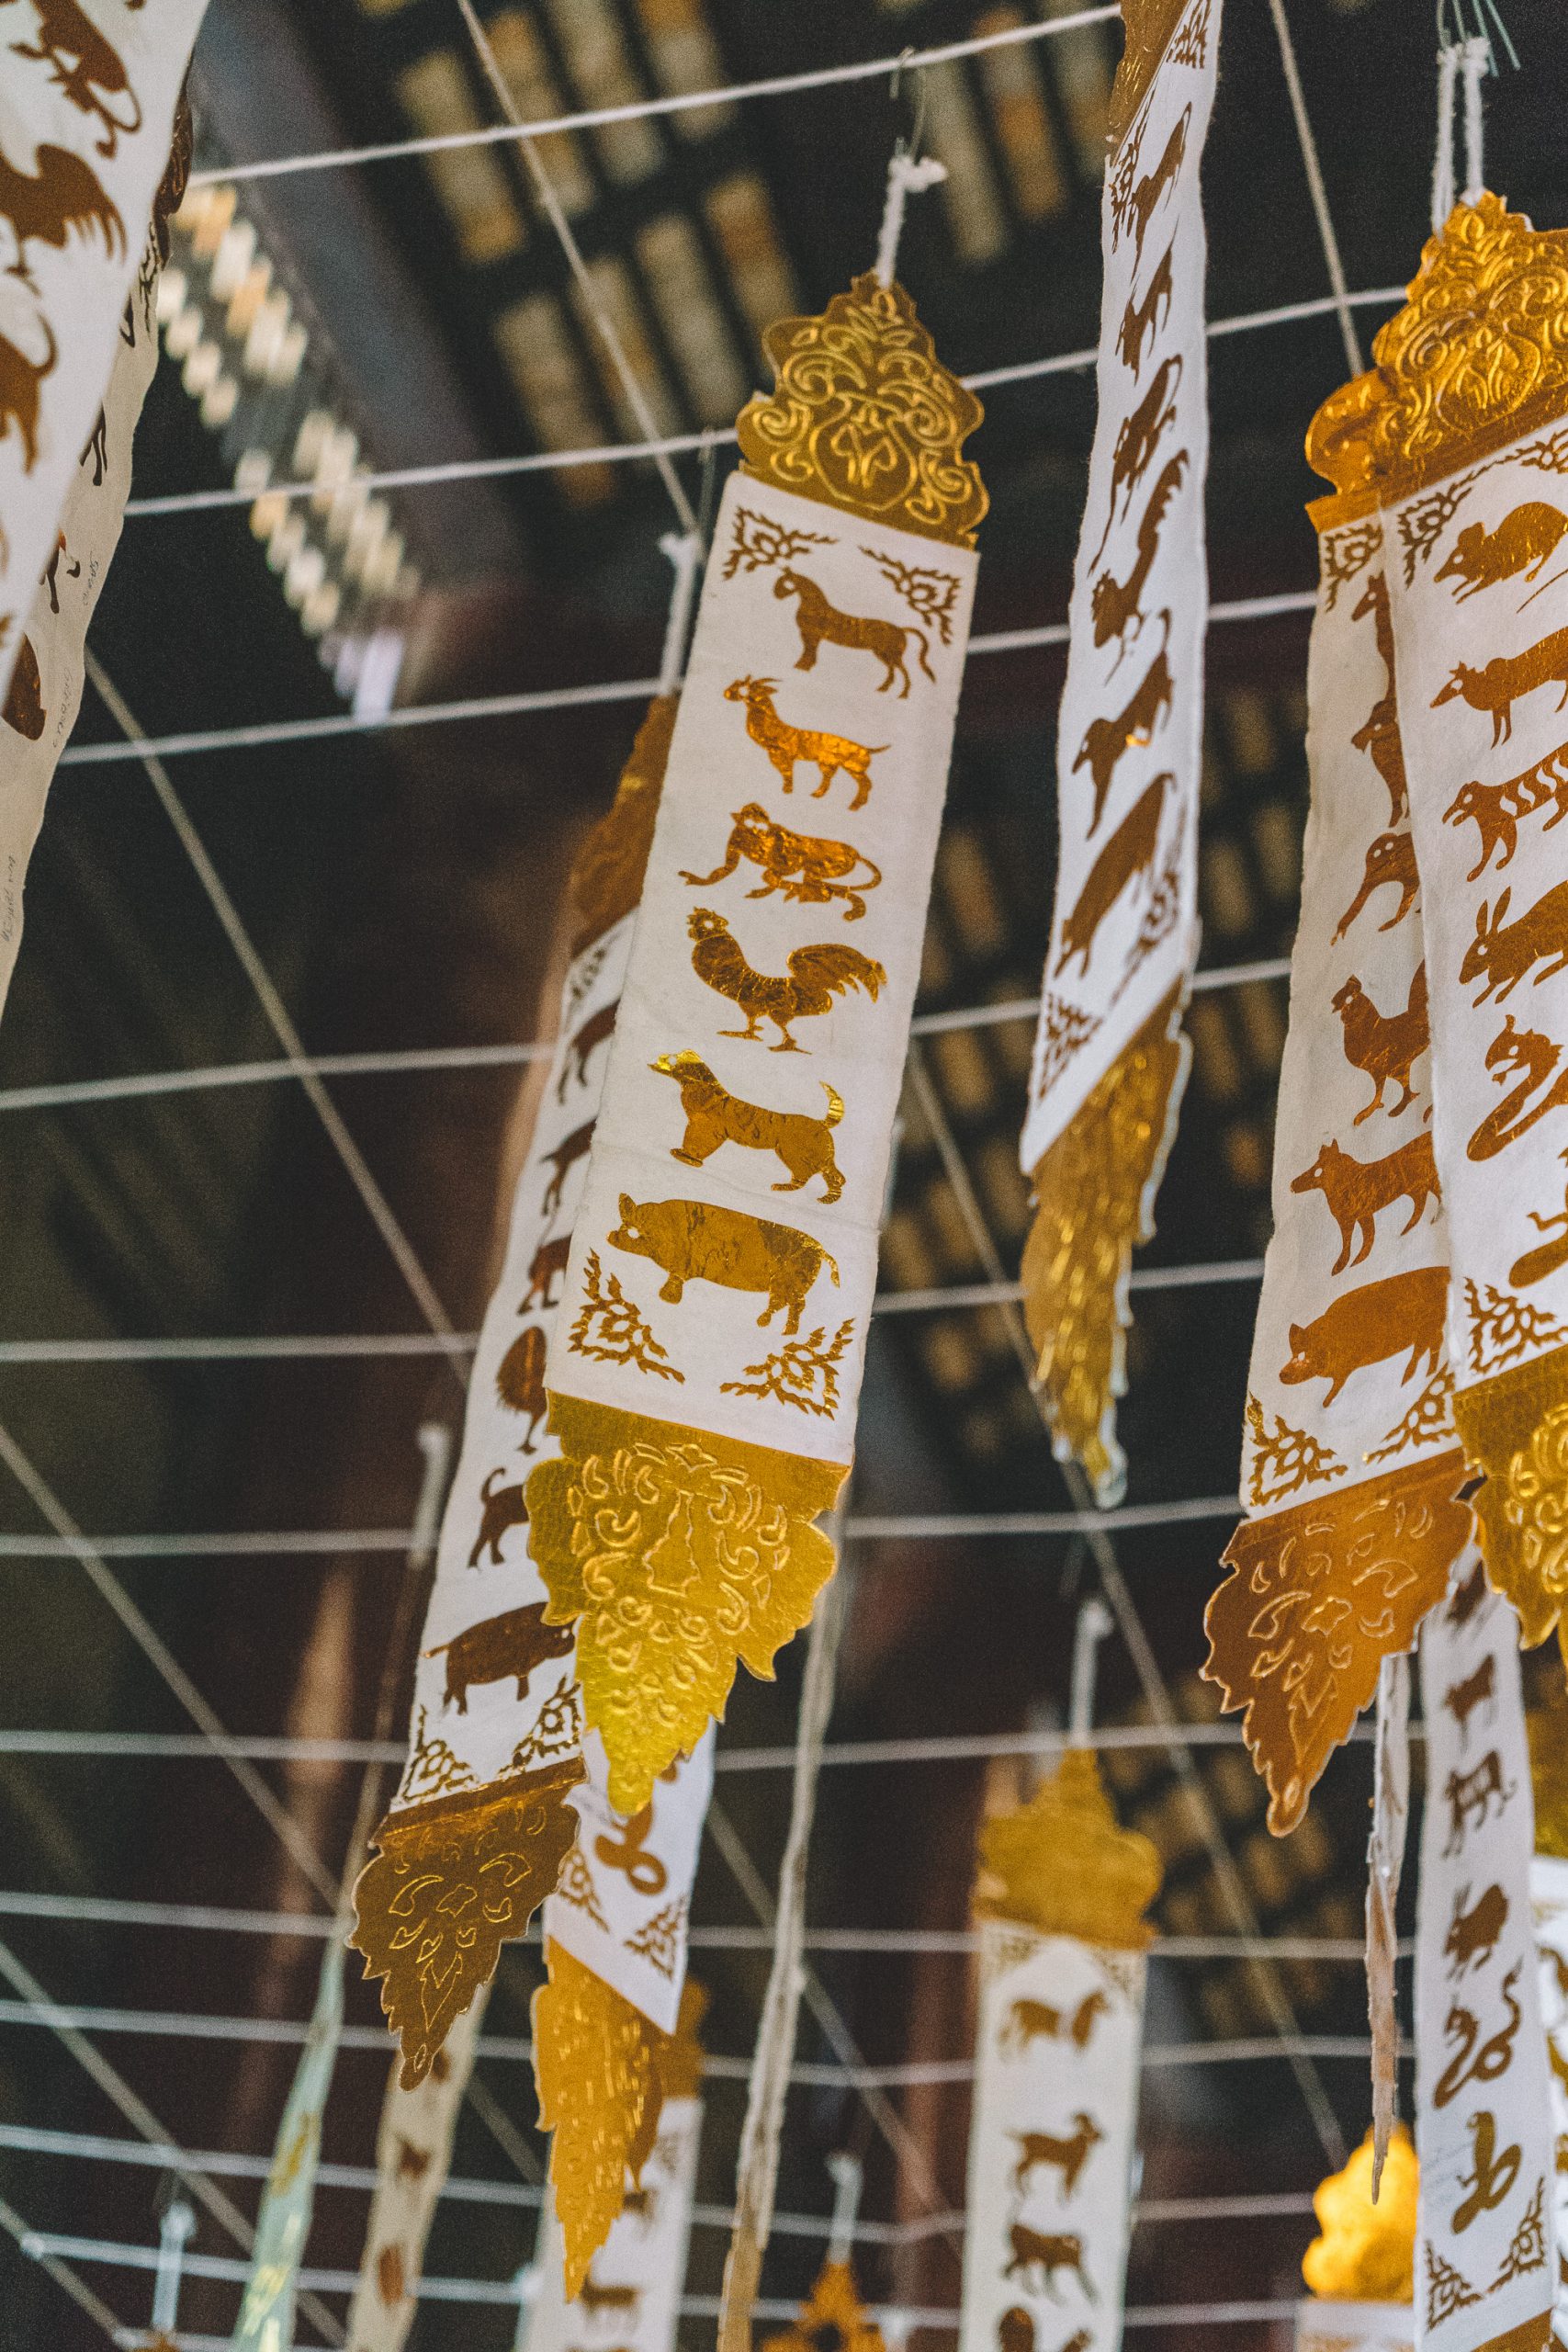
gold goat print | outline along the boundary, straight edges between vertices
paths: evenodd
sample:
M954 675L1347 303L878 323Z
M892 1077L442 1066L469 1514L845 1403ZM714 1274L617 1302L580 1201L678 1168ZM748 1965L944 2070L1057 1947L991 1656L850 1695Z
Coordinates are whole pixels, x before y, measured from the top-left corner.
M795 667L805 672L815 668L823 642L867 653L884 666L877 692L886 692L898 680L900 699L908 697L911 682L906 658L907 648L913 639L921 671L934 684L934 673L929 665L927 635L919 627L900 625L879 617L851 615L834 605L819 584L808 576L788 568L781 571L773 590L776 599L795 598L801 651Z
M843 1116L843 1100L830 1084L821 1082L828 1102L823 1115L777 1111L747 1102L729 1093L706 1063L691 1049L660 1057L649 1068L676 1080L686 1122L682 1141L671 1155L685 1164L700 1167L727 1143L775 1154L789 1174L771 1188L776 1192L800 1191L814 1176L822 1178L824 1203L834 1203L842 1192L844 1180L835 1161L833 1131Z
M604 1276L597 1251L589 1253L584 1265L584 1302L570 1330L568 1348L590 1360L633 1365L641 1372L683 1384L684 1375L668 1361L669 1351L660 1344L634 1301L626 1298L615 1275Z
M1440 1201L1431 1136L1422 1132L1375 1161L1359 1161L1332 1138L1322 1146L1313 1163L1291 1181L1293 1194L1320 1191L1339 1232L1341 1247L1330 1273L1339 1275L1348 1265L1363 1263L1374 1245L1378 1212L1406 1200L1411 1212L1401 1230L1407 1234L1419 1223L1428 1204Z
M1477 828L1481 856L1466 878L1474 881L1489 866L1494 850L1501 846L1499 871L1510 863L1517 847L1518 820L1551 804L1554 811L1541 830L1551 831L1568 813L1568 743L1551 752L1516 776L1490 786L1476 780L1466 781L1444 813L1444 821L1457 826L1472 820Z
M795 1335L806 1302L825 1264L836 1288L840 1280L836 1261L810 1234L720 1205L684 1199L638 1203L624 1193L619 1199L620 1224L607 1238L609 1246L651 1261L666 1276L659 1296L668 1304L680 1305L686 1283L699 1281L739 1291L762 1294L766 1302L758 1325L764 1328L782 1310L785 1337Z
M1424 961L1413 976L1405 1008L1386 1015L1381 1012L1357 974L1350 975L1332 998L1332 1009L1340 1015L1346 1059L1373 1080L1374 1095L1355 1115L1354 1125L1386 1107L1390 1116L1397 1117L1416 1100L1409 1077L1415 1063L1429 1047L1428 990ZM1391 1106L1384 1106L1385 1089L1391 1080L1402 1089L1401 1099Z
M1568 530L1568 516L1547 503L1530 501L1512 509L1490 533L1480 521L1467 525L1459 531L1454 546L1433 577L1439 582L1451 578L1458 582L1453 592L1456 602L1463 602L1488 588L1521 577L1535 582Z
M1124 652L1130 633L1135 637L1144 621L1140 600L1157 552L1161 527L1171 502L1183 484L1189 469L1189 454L1184 448L1174 455L1162 469L1141 518L1136 537L1137 557L1124 582L1107 571L1094 582L1090 597L1094 644L1101 648L1116 638Z
M120 56L75 0L32 0L37 19L37 46L11 42L12 54L50 64L51 83L78 111L98 121L106 134L96 143L96 153L110 158L117 153L118 133L133 135L141 128L142 112ZM109 102L124 99L125 106L115 110Z
M1466 949L1459 975L1461 985L1480 978L1484 983L1473 1002L1479 1006L1495 991L1501 1002L1529 973L1534 986L1568 967L1568 881L1556 884L1511 924L1505 922L1512 890L1506 886L1497 898L1495 911L1483 900L1476 910L1476 936Z
M1370 575L1366 588L1352 611L1352 621L1372 615L1377 651L1385 673L1385 684L1364 723L1350 738L1353 747L1369 753L1388 792L1391 804L1390 824L1397 825L1406 811L1408 797L1403 747L1397 718L1393 623L1386 577L1381 570Z
M1159 365L1141 401L1120 424L1113 447L1107 516L1101 538L1091 560L1098 563L1117 517L1119 504L1125 513L1155 455L1166 430L1177 422L1176 394L1180 383L1183 364L1179 353L1171 353Z
M1094 806L1089 833L1097 831L1117 765L1128 751L1150 744L1156 728L1169 716L1173 706L1173 682L1168 657L1170 616L1168 611L1162 613L1166 639L1141 683L1122 710L1111 718L1096 718L1089 725L1073 763L1073 774L1087 765L1094 786Z
M1145 342L1157 333L1168 317L1173 289L1172 265L1175 241L1167 247L1140 300L1130 294L1118 332L1116 348L1135 381L1140 375Z
M694 968L706 986L729 999L747 1018L744 1029L721 1031L717 1034L761 1043L760 1023L765 1019L777 1030L779 1040L770 1051L805 1051L790 1033L793 1023L829 1012L834 998L849 990L863 990L874 1000L886 981L885 967L851 945L834 943L803 946L789 954L785 977L759 973L750 964L722 915L698 907L688 918Z
M742 858L758 868L762 877L759 886L745 894L753 900L779 892L788 902L819 904L843 899L846 903L845 921L858 921L866 912L864 893L881 885L881 869L850 843L798 834L770 820L762 805L753 802L734 812L724 863L705 876L682 869L681 878L691 886L708 888L732 876Z
M763 752L778 774L785 793L792 792L796 763L818 766L820 779L812 797L824 797L837 774L843 773L856 787L850 804L852 811L861 807L871 791L870 762L889 747L868 747L835 734L795 726L781 718L773 704L778 680L748 676L733 681L725 690L725 700L745 704L747 734Z
M1556 684L1562 689L1556 707L1559 711L1568 707L1568 627L1553 632L1517 656L1495 658L1479 670L1462 662L1455 664L1449 679L1431 700L1433 709L1458 699L1492 718L1494 748L1512 736L1512 704L1546 684Z
M1054 977L1058 978L1074 956L1081 958L1081 970L1086 977L1099 929L1122 894L1133 884L1152 875L1166 788L1175 778L1167 771L1156 776L1103 845L1061 931L1062 944Z
M1518 1030L1511 1012L1483 1057L1494 1083L1503 1085L1517 1072L1520 1080L1477 1126L1467 1143L1467 1156L1476 1161L1495 1157L1523 1135L1549 1112L1568 1102L1568 1069L1562 1068L1562 1048L1543 1033Z
M829 1419L837 1410L839 1399L838 1366L853 1336L853 1317L842 1321L831 1341L825 1344L826 1326L819 1326L802 1340L786 1340L781 1349L760 1363L744 1366L748 1378L721 1383L722 1393L758 1397L769 1396L810 1415Z
M1393 913L1377 926L1383 933L1399 925L1416 899L1419 888L1413 837L1408 828L1379 835L1365 852L1363 880L1332 935L1335 944L1345 936L1371 899L1381 888L1391 886L1400 890L1399 902Z

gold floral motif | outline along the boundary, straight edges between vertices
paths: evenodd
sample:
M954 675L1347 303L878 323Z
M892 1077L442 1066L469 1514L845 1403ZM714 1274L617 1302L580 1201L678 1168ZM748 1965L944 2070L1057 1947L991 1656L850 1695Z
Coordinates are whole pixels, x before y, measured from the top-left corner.
M752 477L863 517L969 548L989 503L976 465L961 457L962 444L983 420L980 401L942 367L906 291L896 284L884 288L869 272L830 300L823 315L779 320L762 337L777 382L773 396L753 395L737 420L744 470Z
M402 2046L401 2085L411 2090L427 2075L452 2025L494 1973L502 1941L523 1936L536 1906L552 1889L579 1825L566 1793L585 1776L580 1758L535 1774L394 1811L383 1820L374 1838L378 1850L366 1865L355 1885L356 1925L350 1943L366 1956L367 1975L382 1978L381 2006Z
M1249 1392L1244 1412L1251 1444L1247 1464L1247 1501L1255 1509L1271 1506L1308 1484L1344 1476L1347 1467L1331 1447L1287 1423L1277 1412L1273 1417L1273 1430L1269 1431L1261 1401Z
M1114 1436L1114 1401L1125 1388L1125 1331L1130 1319L1127 1293L1133 1248L1153 1235L1153 1202L1164 1168L1190 1058L1190 1046L1179 1029L1180 989L1168 997L1036 1164L1032 1179L1036 1211L1021 1268L1026 1322L1038 1356L1040 1384L1057 1458L1080 1462L1101 1506L1119 1501L1125 1484L1125 1461Z
M1162 1870L1158 1850L1147 1837L1120 1828L1091 1749L1071 1747L1063 1753L1057 1770L1023 1806L984 1822L978 1836L982 1875L974 1902L977 1914L1024 1923L1043 1933L1070 1936L1097 1946L1133 1951L1145 1950L1154 1932L1142 1915L1160 1892Z
M667 1361L668 1350L660 1342L634 1301L626 1296L616 1275L604 1277L598 1251L590 1252L584 1264L584 1303L570 1329L568 1347L588 1358L613 1363L630 1363L642 1372L683 1384L685 1375Z
M1475 206L1459 205L1426 246L1404 308L1377 334L1373 346L1375 367L1332 394L1314 415L1305 445L1310 464L1335 485L1335 496L1316 502L1312 511L1319 528L1348 520L1427 486L1560 413L1568 393L1568 232L1536 232L1526 216L1509 212L1500 198L1486 191Z
M1371 2131L1339 2172L1329 2175L1314 2193L1313 2202L1321 2235L1310 2245L1303 2259L1303 2276L1312 2295L1335 2301L1412 2302L1419 2164L1406 2125L1394 2123L1376 2204L1372 2203L1373 2136Z
M1421 1620L1445 1591L1451 1566L1470 1534L1470 1512L1457 1498L1466 1477L1462 1457L1454 1451L1239 1525L1222 1558L1235 1573L1213 1594L1204 1620L1212 1648L1202 1674L1221 1687L1224 1709L1243 1708L1243 1736L1269 1790L1269 1827L1286 1835L1300 1820L1328 1757L1374 1696L1382 1659L1412 1647Z
M679 699L670 695L651 700L618 784L615 803L586 837L572 868L571 891L579 920L570 952L574 960L639 904Z
M1479 1285L1467 1276L1464 1286L1466 1307L1472 1325L1470 1342L1471 1369L1480 1374L1498 1371L1531 1349L1540 1351L1562 1343L1568 1336L1562 1323L1542 1309L1489 1283Z
M1544 1640L1568 1610L1568 1348L1561 1347L1454 1395L1454 1416L1470 1470L1484 1479L1472 1501L1490 1581L1516 1606L1527 1647Z
M826 2262L795 2322L784 2331L763 2338L759 2352L885 2352L883 2335L863 2308L849 2264Z
M1112 87L1108 112L1108 131L1112 153L1121 145L1143 103L1182 16L1187 0L1123 0L1124 46ZM1211 0L1192 0L1192 17L1203 19L1202 30L1206 32ZM1190 62L1202 64L1202 48Z
M649 1803L657 1775L694 1747L710 1720L722 1715L739 1662L761 1679L771 1679L776 1649L805 1624L835 1562L832 1541L812 1522L836 1502L846 1465L807 1459L558 1394L550 1399L550 1427L563 1447L560 1460L538 1465L527 1482L531 1546L550 1597L549 1622L579 1621L577 1659L587 1724L601 1732L609 1761L608 1799L625 1818Z
M757 1396L768 1396L813 1416L832 1418L840 1403L837 1367L854 1332L853 1317L841 1322L832 1341L826 1342L826 1326L819 1326L805 1338L785 1342L782 1349L744 1368L750 1379L720 1383L721 1393Z

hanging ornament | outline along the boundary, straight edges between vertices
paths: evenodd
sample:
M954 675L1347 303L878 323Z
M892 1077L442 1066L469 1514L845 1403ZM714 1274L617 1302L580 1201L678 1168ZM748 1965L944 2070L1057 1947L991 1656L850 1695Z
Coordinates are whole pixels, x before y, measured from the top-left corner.
M101 407L74 464L59 472L55 528L31 603L0 624L0 983L2 1010L20 946L24 882L57 762L75 722L83 690L86 631L119 536L130 484L133 433L157 363L157 288L168 250L168 223L182 199L191 156L190 110L182 95L175 111L173 146L152 198L151 219L113 350ZM13 382L8 369L21 357L8 344L5 293L0 290L0 615L20 571L15 548L7 560L6 489L7 421L25 426L28 407L7 420L6 402L23 398L20 378ZM22 303L31 303L38 288L27 267L38 249L37 236L17 237L17 271L0 281ZM51 199L45 188L38 201L66 205L66 151L46 145L39 153L59 182ZM57 243L109 233L107 220L73 214ZM0 163L5 160L6 126L0 122Z
M1103 294L1097 377L1099 414L1069 613L1068 661L1058 729L1059 855L1055 903L1021 1159L1037 1204L1021 1266L1025 1310L1057 1458L1079 1461L1100 1504L1121 1498L1126 1465L1115 1436L1115 1399L1123 1390L1131 1250L1152 1233L1152 1205L1168 1151L1190 1052L1179 1024L1197 950L1196 865L1207 580L1203 509L1208 446L1201 162L1215 85L1220 0L1125 0L1126 44L1111 100L1111 150L1102 199Z
M472 1374L461 1454L446 1510L415 1682L409 1763L357 1888L355 1941L383 1984L382 2004L402 2043L404 2086L423 2081L453 2023L493 1974L502 1941L519 1937L557 1877L579 1826L569 1796L583 1778L581 1711L570 1627L547 1623L547 1592L526 1548L528 1465L554 1450L546 1422L545 1365L629 952L632 926L675 709L669 695L650 705L610 813L590 837L572 877L579 925L564 985L558 1040L515 1197L503 1273L486 1315Z
M1321 2234L1308 2248L1301 2267L1310 2295L1298 2305L1294 2352L1411 2352L1415 2328L1413 2286L1418 2185L1418 2164L1407 2127L1398 2122L1393 2128L1373 2202L1374 2145L1371 2132L1338 2173L1328 2176L1314 2193L1313 2202Z
M673 2352L685 2268L703 2114L700 2086L703 2053L696 2035L706 1996L687 1984L679 2032L666 2041L659 2061L660 2103L638 2177L569 2298L566 2283L573 2272L554 2197L547 2198L537 2265L538 2278L527 2335L528 2352L570 2352L611 2325L617 2352Z
M277 2133L273 2164L263 2192L247 2286L232 2340L233 2352L284 2352L292 2346L296 2300L311 2217L324 2110L333 2078L343 2020L344 1941L340 1927L330 1937L322 1958L316 2002L303 2049Z
M959 2352L1050 2352L1079 2321L1100 2345L1118 2341L1126 2255L1148 1927L1143 1916L1161 1887L1159 1854L1147 1838L1119 1828L1089 1748L1068 1747L1055 1773L1021 1810L988 1820L980 1830L980 1985Z
M549 1623L575 1625L584 1718L604 1742L608 1803L627 1821L642 1812L663 1772L722 1714L739 1663L767 1678L778 1647L807 1623L835 1557L816 1520L834 1503L850 1464L886 1179L966 638L984 489L960 448L981 416L977 401L940 365L906 293L869 274L818 317L779 322L765 337L779 385L739 417L742 468L725 487L548 1365L551 1429L562 1452L529 1477L530 1543L550 1598Z
M835 2184L835 2202L826 2258L809 2296L788 2328L762 2339L759 2352L889 2352L884 2335L861 2302L852 2267L853 2237L863 2184L863 2166L855 2156L840 2153L826 2159Z
M1555 2242L1559 2252L1551 2338L1560 2352L1568 2345L1568 2277L1561 2255L1568 2246L1568 1708L1560 1695L1552 1705L1527 1717L1534 1802L1535 1853L1531 1865L1530 1892L1538 1960L1538 1985L1544 2024L1554 2146L1554 2171L1551 2199Z
M1422 1830L1416 1962L1416 2136L1420 2172L1416 2290L1416 2343L1435 2352L1540 2351L1549 2335L1556 2281L1551 2214L1555 2154L1530 1913L1533 1810L1519 1673L1517 1621L1510 1603L1490 1589L1478 1553L1468 1548L1446 1600L1425 1621L1419 1660L1428 1792Z

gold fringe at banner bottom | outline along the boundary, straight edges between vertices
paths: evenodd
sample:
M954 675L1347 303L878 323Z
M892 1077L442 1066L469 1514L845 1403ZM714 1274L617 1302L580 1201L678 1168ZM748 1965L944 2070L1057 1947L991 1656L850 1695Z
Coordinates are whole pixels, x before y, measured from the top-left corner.
M1021 1265L1025 1319L1038 1360L1038 1379L1057 1460L1079 1462L1102 1508L1122 1500L1127 1463L1115 1437L1115 1401L1125 1390L1125 1333L1131 1318L1128 1292L1133 1248L1153 1237L1153 1206L1172 1141L1192 1050L1179 1024L1186 989L1180 988L1166 999L1036 1164L1031 1179L1036 1211Z
M567 2300L574 2301L624 2204L628 2177L635 2188L655 2143L664 2099L696 2095L704 2060L696 2036L707 1995L690 1982L684 1986L677 2031L667 2034L553 1939L546 1940L548 1980L534 1996L532 2018L541 2123L553 2133L548 2176L562 2234Z
M1518 1614L1525 1645L1534 1647L1562 1624L1568 1611L1568 1349L1561 1347L1453 1395L1453 1413L1470 1471L1484 1479L1472 1499L1479 1540L1492 1585L1512 1602Z

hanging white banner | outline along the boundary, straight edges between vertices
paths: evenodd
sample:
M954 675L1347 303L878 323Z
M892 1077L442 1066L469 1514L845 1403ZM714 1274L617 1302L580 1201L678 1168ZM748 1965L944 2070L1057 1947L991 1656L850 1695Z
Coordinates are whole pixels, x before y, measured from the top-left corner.
M291 2352L299 2281L311 2222L324 2110L333 2080L343 2020L344 1947L340 1926L326 1944L321 1967L316 2005L276 2137L273 2164L262 2197L247 2285L232 2339L233 2352Z
M553 2200L546 2199L536 2258L541 2273L526 2330L527 2352L673 2352L686 2265L704 2105L696 2097L682 2096L664 2099L651 2153L644 2164L640 2188L630 2192L574 2300L564 2296L562 2236Z
M1518 1668L1518 1623L1511 1605L1490 1589L1479 1554L1468 1550L1446 1600L1428 1615L1421 1633L1420 1678L1427 1741L1427 1797L1422 1828L1416 1978L1416 2143L1420 2171L1416 2283L1416 2343L1433 2352L1540 2352L1549 2333L1556 2283L1552 2215L1554 2149L1532 1928L1533 1805Z
M1531 1862L1531 1897L1538 1957L1538 1984L1545 2030L1551 2118L1554 2133L1554 2168L1551 2203L1558 2252L1552 2338L1558 2348L1568 2346L1568 2266L1562 2257L1568 2245L1568 1858L1537 1851Z

